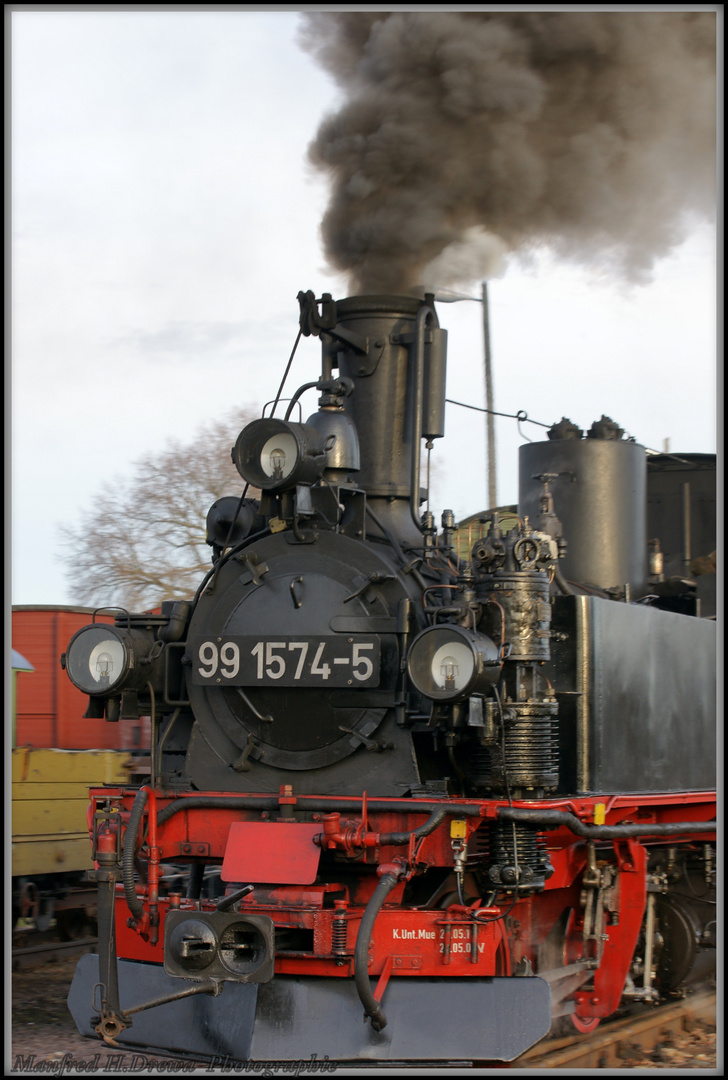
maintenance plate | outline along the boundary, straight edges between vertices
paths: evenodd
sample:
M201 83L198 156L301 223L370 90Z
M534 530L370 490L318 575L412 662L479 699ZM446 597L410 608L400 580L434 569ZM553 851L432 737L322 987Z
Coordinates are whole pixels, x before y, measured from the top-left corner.
M249 636L212 637L188 642L188 655L192 665L192 680L195 685L336 687L378 686L380 677L380 639L375 635L350 635L339 634L322 637L292 637L260 638Z

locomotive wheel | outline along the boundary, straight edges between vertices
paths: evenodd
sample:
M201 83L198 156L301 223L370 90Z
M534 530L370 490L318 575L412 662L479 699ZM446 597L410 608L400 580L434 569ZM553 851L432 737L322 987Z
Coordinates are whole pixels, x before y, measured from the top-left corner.
M571 1013L568 1017L575 1029L580 1033L587 1034L594 1031L599 1025L601 1021L599 1017L585 1019L578 1017L575 1013Z
M20 893L20 909L19 913L21 918L35 921L40 913L40 896L38 888L34 882L22 879L22 885Z
M565 966L583 958L583 940L581 934L581 928L576 926L577 920L576 910L572 908L569 912L564 931L563 957ZM580 1017L575 1013L569 1013L566 1018L574 1029L580 1033L585 1034L593 1032L599 1025L602 1020L598 1017L592 1017L586 1018Z
M577 925L577 912L573 907L565 910L555 924L539 951L539 971L550 971L555 974L560 968L566 968L582 959L583 955L583 941L581 933L581 927ZM561 984L557 977L553 985L555 1005L559 1007L559 1013L553 1019L551 1029L552 1036L565 1037L573 1035L574 1030L585 1035L595 1030L600 1022L600 1018L582 1018L573 1013L565 1013L561 1011L590 976L591 972L584 972L581 980L576 976L572 976Z

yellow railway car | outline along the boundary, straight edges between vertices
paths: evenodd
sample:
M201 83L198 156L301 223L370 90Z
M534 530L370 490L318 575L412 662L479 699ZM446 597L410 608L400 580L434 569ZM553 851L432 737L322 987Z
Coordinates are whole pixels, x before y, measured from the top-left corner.
M16 918L31 919L38 929L47 929L55 916L59 930L67 936L76 936L91 927L96 902L96 889L87 879L87 872L93 868L87 828L87 813L90 786L128 783L130 755L110 750L82 751L20 747L12 750L12 847L13 913Z

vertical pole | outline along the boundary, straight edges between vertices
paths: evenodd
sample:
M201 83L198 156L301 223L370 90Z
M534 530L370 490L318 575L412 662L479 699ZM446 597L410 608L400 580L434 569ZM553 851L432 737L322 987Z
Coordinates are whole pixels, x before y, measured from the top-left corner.
M11 740L11 748L15 748L16 744L16 701L17 679L17 670L11 670L12 702L12 710L11 714L12 718Z
M488 497L487 508L491 509L497 507L495 439L493 407L493 387L491 365L491 355L489 325L489 315L487 282L483 281L482 286L482 298L484 341L484 360L485 374L486 414L487 454L487 473Z
M655 907L656 893L648 893L647 900L646 918L644 935L645 941L643 982L643 1000L652 1000L652 989L651 985L652 979L653 947L655 928Z
M691 543L691 494L689 482L683 482L683 531L684 535L683 544L683 556L684 572L687 577L690 573L690 565L692 560Z
M53 618L53 662L51 666L52 670L52 704L53 712L51 720L53 747L60 747L59 734L59 723L61 712L59 698L59 671L60 665L59 661L60 653L59 630L59 612L55 612ZM67 737L65 730L62 734Z

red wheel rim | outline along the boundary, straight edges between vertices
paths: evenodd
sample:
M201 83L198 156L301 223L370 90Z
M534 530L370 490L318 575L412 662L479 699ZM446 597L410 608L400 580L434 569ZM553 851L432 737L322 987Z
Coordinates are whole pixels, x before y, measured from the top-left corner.
M563 956L563 961L565 965L581 959L583 955L581 938L575 935L573 937L575 918L575 912L572 908L569 913L564 931ZM601 1017L590 1017L586 1018L580 1017L575 1013L570 1013L569 1017L573 1026L579 1033L587 1034L595 1030L600 1023Z
M587 1034L595 1030L600 1023L600 1018L583 1018L579 1017L574 1013L570 1014L570 1016L573 1026L581 1033Z

